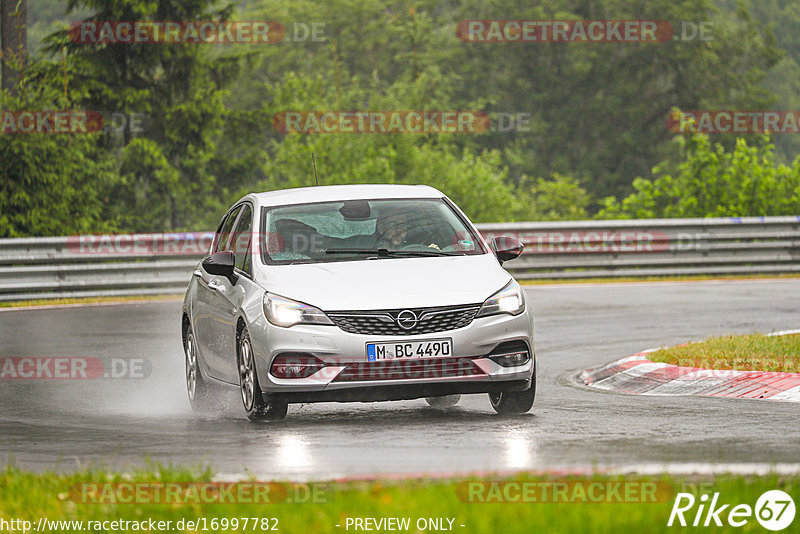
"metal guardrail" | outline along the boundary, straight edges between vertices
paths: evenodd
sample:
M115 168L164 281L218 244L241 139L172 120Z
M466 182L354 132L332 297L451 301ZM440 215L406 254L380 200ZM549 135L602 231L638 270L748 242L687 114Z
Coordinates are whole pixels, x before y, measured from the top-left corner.
M488 238L503 235L514 236L526 245L525 252L519 259L505 263L505 267L519 279L572 279L597 277L800 273L800 216L781 217L625 220L482 224L477 227ZM0 239L0 302L48 298L166 294L183 293L194 267L208 249L213 233L187 233Z
M750 217L628 220L487 224L478 225L484 236L513 235L526 244L525 255L505 265L519 279L655 276L746 274L767 274L800 272L800 216Z

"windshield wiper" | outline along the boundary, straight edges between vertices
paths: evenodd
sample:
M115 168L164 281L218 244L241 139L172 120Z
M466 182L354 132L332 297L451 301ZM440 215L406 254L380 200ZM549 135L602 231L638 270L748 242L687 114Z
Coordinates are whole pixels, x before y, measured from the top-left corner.
M325 250L325 254L377 254L381 256L387 256L391 253L389 250L384 248L374 249L345 248L339 248L333 249L329 248Z
M456 256L460 255L459 253L442 251L434 249L424 250L390 250L385 248L371 249L345 248L330 249L325 250L325 254L372 254L381 257L414 256L424 257L445 256Z
M405 256L419 256L423 257L432 256L458 256L462 254L455 252L442 251L437 249L432 248L425 250L403 250L389 251L390 255Z

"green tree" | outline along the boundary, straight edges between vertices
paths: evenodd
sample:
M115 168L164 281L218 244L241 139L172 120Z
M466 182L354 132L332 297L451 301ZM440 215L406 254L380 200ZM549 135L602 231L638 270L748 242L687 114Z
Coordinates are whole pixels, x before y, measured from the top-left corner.
M531 131L525 135L498 132L479 140L484 148L504 148L512 177L548 175L556 171L577 178L593 196L612 194L619 195L628 190L632 177L646 175L655 164L671 154L666 118L671 108L700 109L712 108L757 109L769 104L769 95L761 85L768 69L781 57L770 32L746 16L746 12L716 10L710 0L606 0L588 3L568 0L534 3L524 0L466 0L451 14L452 20L510 18L540 20L567 19L624 19L673 21L678 32L680 21L713 23L712 39L650 43L466 43L450 47L454 55L445 74L455 70L464 80L454 98L467 101L483 95L491 98L491 110L530 113L533 117Z
M761 109L771 104L771 90L791 93L793 69L777 45L793 50L795 38L780 33L778 41L759 21L776 21L790 28L796 14L789 0L771 0L734 6L726 0L555 0L545 3L516 0L467 0L445 3L428 0L296 0L254 1L234 7L211 0L69 0L70 18L80 13L86 20L277 20L289 30L285 42L260 45L130 44L74 43L62 32L48 37L48 59L33 61L28 83L62 93L56 78L66 71L67 93L60 109L82 109L149 114L148 128L143 132L125 130L121 136L102 134L64 141L99 174L92 191L80 186L89 214L85 224L137 231L213 228L222 210L244 192L313 184L309 155L316 153L322 183L431 183L452 196L475 220L527 220L584 218L598 207L594 199L629 194L633 175L648 181L657 162L658 177L678 175L686 153L665 126L670 109ZM283 110L475 110L531 114L530 129L472 135L283 134L272 127L272 117ZM456 36L456 24L464 19L644 19L714 23L711 39L654 43L465 43ZM53 16L51 1L29 7L41 33ZM295 41L296 31L321 23L323 41ZM785 85L763 84L777 61ZM739 150L734 137L720 136L723 154ZM30 214L2 212L8 218L25 218ZM748 148L759 146L756 137L746 137ZM609 201L605 214L623 206Z
M0 237L42 236L87 233L114 229L113 224L103 221L100 194L114 178L113 161L107 152L98 148L97 139L101 133L54 134L40 133L9 133L0 133ZM3 107L2 114L25 110L43 110L64 109L59 93L53 88L52 80L38 78L36 83L28 83L23 96L14 97L0 90Z
M785 52L777 63L769 70L763 81L763 87L776 96L771 108L779 110L800 110L800 33L795 30L800 26L800 3L794 0L716 0L713 2L724 12L744 12L763 25L772 29L776 45ZM790 163L800 152L800 140L797 135L777 135L773 140L776 146L776 154L783 163Z
M0 0L0 70L2 77L1 83L2 89L13 95L17 95L19 83L22 77L28 53L27 34L27 0Z
M592 198L576 179L554 173L549 180L540 178L532 180L524 179L517 189L519 197L520 210L516 215L516 220L533 221L580 220L589 218L587 210Z
M224 104L225 86L233 82L238 73L241 56L234 54L213 55L205 45L176 43L141 44L72 42L65 31L49 36L48 52L59 53L66 48L70 65L70 95L75 104L89 109L126 113L145 113L149 117L145 132L135 132L127 127L123 133L122 150L118 160L123 177L119 184L112 184L108 196L114 200L104 214L126 231L147 231L189 229L205 222L203 209L216 188L216 179L210 164L218 150L216 145L223 133L222 126L228 115L228 109ZM141 0L70 0L70 9L91 11L88 21L124 21L227 20L232 16L232 5L217 9L215 0L160 0L153 2ZM152 220L137 214L141 199L146 199ZM137 154L146 158L143 169L135 169ZM144 168L158 171L158 176L144 177ZM114 151L112 140L104 138L108 151ZM137 137L151 142L140 142L127 149Z
M509 184L499 151L474 152L461 147L453 141L459 134L335 134L277 133L272 130L257 174L260 178L244 182L238 190L234 189L229 200L250 191L314 185L311 157L312 151L316 156L320 184L380 183L425 184L437 187L450 196L473 218L480 221L511 220L517 208L513 187ZM413 83L384 86L381 80L374 77L366 88L357 83L342 85L338 94L329 91L330 77L323 75L312 77L290 74L280 83L270 84L268 96L259 116L265 119L285 110L306 109L317 110L356 109L366 96L371 96L371 108L381 110L419 109L408 103L415 100L436 74L435 70L423 74Z
M720 143L712 145L707 135L697 134L687 139L676 137L674 142L684 145L685 160L676 166L668 161L654 168L655 179L651 181L641 178L634 179L635 192L619 202L612 197L606 198L603 209L597 214L598 218L646 218L792 215L800 214L800 156L789 166L777 163L773 146L766 135L759 146L749 146L744 139L739 139L734 149L729 151Z

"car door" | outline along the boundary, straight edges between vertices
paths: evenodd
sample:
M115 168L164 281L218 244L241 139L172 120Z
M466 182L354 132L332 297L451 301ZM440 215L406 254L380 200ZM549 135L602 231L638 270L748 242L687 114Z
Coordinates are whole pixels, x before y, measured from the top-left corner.
M238 377L227 372L223 362L230 357L231 346L235 351L235 341L232 346L229 337L231 311L229 298L225 295L227 278L209 274L199 265L193 274L197 279L196 303L194 315L194 330L202 362L205 364L203 371L213 378L237 384ZM236 221L242 209L242 205L236 205L226 216L215 237L212 253L227 250Z
M252 265L250 252L253 226L253 209L249 203L244 203L230 239L224 249L235 253L235 272L237 279L235 284L225 277L218 277L216 292L219 304L217 309L213 310L212 315L217 323L215 330L218 334L215 368L221 380L238 384L238 363L236 357L236 324L239 313L248 295L254 294L258 287L252 280Z

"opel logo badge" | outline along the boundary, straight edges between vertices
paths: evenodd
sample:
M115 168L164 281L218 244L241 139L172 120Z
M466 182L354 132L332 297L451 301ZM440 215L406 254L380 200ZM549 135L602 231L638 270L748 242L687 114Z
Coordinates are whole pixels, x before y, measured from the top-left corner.
M418 318L414 312L410 310L402 310L398 315L396 319L398 326L405 330L409 330L414 328L418 322Z

